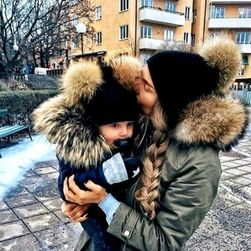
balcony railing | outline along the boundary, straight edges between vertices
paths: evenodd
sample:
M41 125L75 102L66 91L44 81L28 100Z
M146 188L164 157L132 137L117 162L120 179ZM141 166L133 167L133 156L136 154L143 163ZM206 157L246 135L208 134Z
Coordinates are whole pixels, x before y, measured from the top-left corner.
M184 41L180 41L174 40L170 41L162 39L150 38L141 38L139 41L139 49L144 50L144 49L151 50L160 50L167 49L186 50L187 48L191 48L189 44L185 44Z
M215 28L231 28L235 29L242 28L251 28L251 18L210 18L209 20L209 24L208 28L210 29Z
M251 44L238 44L240 49L241 53L246 54L251 54Z
M159 39L147 38L141 38L139 44L139 49L144 49L155 50L159 50L163 48L164 46L164 40Z
M169 12L160 8L152 7L143 7L141 8L140 9L140 21L141 21L160 24L174 26L182 26L185 24L185 20L184 13L176 12Z

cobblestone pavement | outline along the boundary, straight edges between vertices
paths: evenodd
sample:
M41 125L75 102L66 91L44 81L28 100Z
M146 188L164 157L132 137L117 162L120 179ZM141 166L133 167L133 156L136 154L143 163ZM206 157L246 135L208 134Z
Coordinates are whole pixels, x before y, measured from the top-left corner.
M62 214L60 210L61 201L57 192L57 186L58 164L54 161L36 163L33 169L27 172L24 179L14 188L10 191L0 203L0 250L23 251L47 251L45 250L60 251L72 250L81 231L80 225L69 222ZM234 150L227 154L221 153L221 159L223 171L217 197L210 211L195 234L191 237L187 244L186 251L201 251L205 250L214 251L232 251L251 250L251 127L246 136Z

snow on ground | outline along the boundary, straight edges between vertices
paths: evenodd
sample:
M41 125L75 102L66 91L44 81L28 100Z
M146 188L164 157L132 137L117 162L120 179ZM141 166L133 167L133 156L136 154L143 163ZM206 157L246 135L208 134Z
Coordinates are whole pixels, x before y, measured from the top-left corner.
M23 176L36 162L43 161L54 160L56 159L55 150L55 146L49 143L44 136L40 135L34 135L32 141L28 138L23 139L18 142L19 143L10 147L0 149L0 152L2 156L0 159L0 199L3 198L4 194L13 186L17 184L23 177Z

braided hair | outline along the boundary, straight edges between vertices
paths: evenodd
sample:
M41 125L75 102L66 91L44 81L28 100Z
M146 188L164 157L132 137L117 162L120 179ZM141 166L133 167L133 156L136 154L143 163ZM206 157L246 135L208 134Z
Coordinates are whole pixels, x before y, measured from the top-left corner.
M143 163L143 173L141 177L142 183L143 183L142 187L138 189L135 193L135 197L140 203L147 215L152 221L156 216L157 202L159 195L160 176L161 174L162 166L168 146L168 135L166 129L166 118L162 109L158 101L154 106L153 111L150 118L153 125L154 129L150 146L146 149L146 156Z

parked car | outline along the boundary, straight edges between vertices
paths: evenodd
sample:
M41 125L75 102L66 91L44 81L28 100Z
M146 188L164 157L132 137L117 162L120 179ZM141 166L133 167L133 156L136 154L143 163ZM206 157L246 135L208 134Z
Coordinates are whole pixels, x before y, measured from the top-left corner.
M34 74L37 75L47 75L47 70L49 70L49 68L37 67L34 69Z

